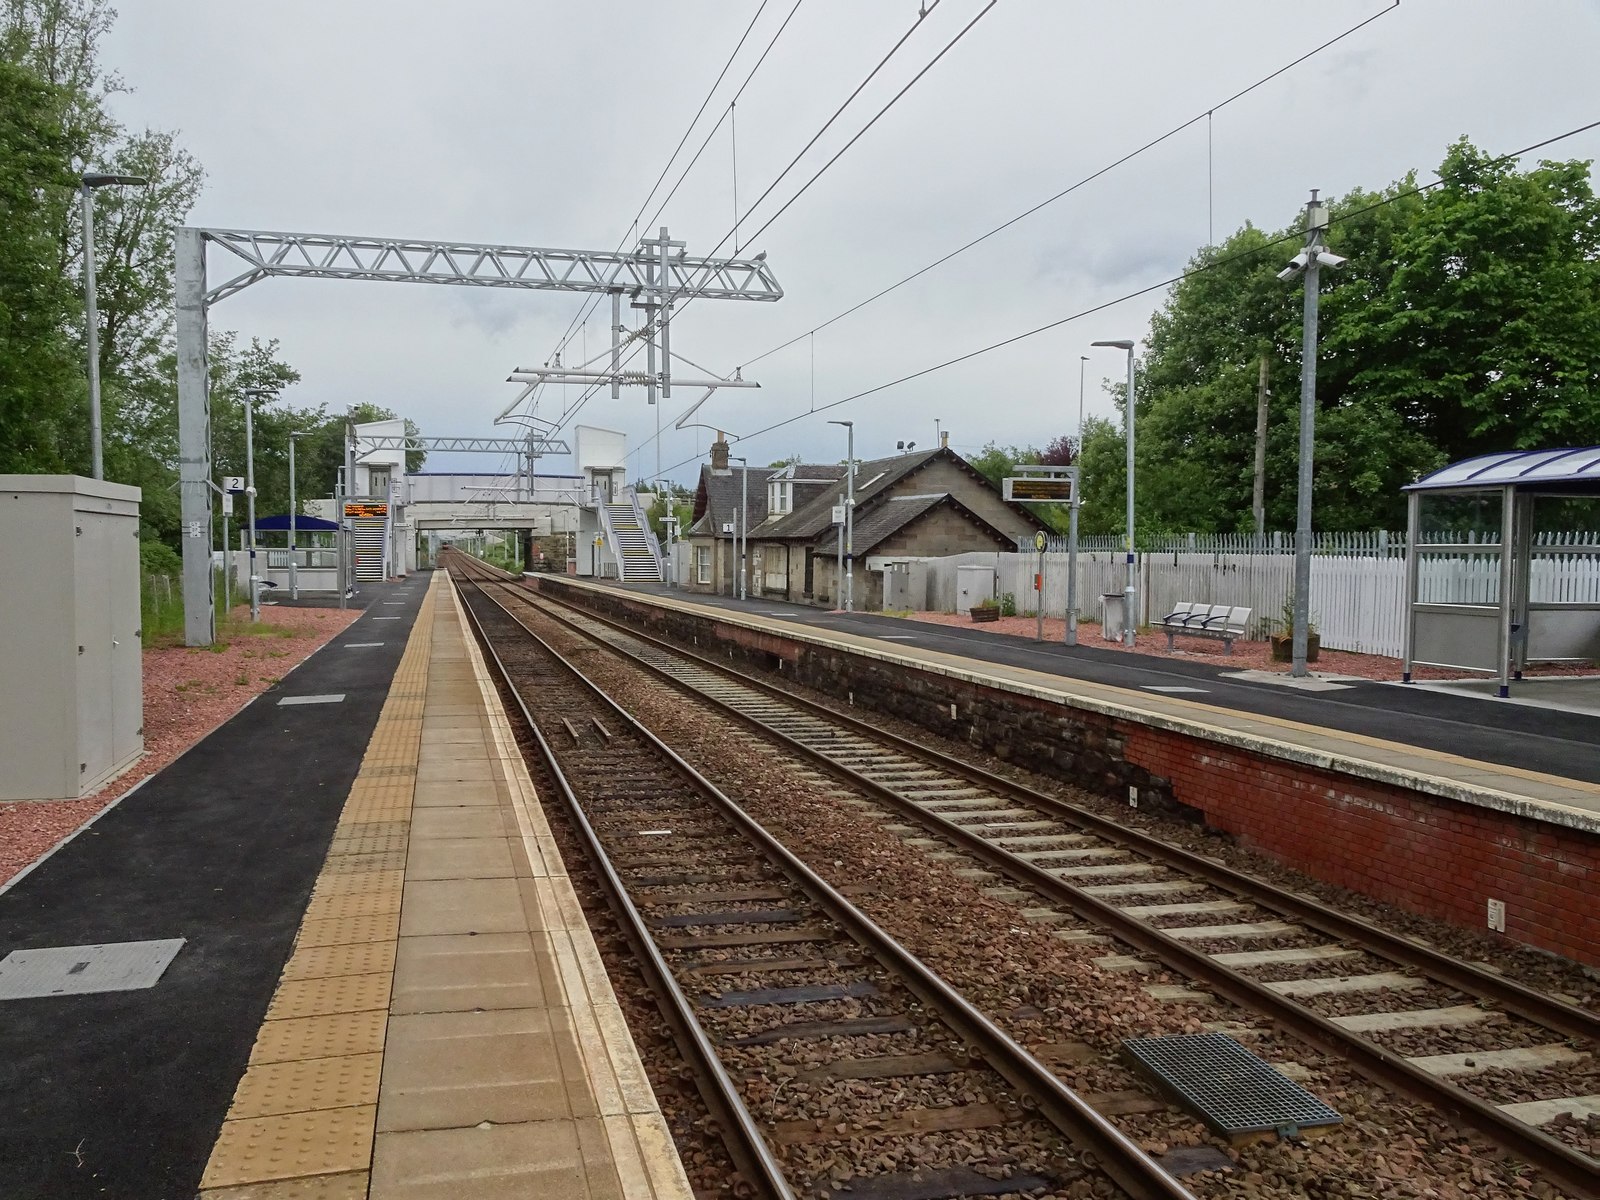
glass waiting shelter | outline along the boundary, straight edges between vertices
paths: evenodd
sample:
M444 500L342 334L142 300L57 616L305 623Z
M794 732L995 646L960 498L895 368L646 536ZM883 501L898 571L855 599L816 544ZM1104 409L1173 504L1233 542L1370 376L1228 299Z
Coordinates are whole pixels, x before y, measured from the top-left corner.
M1600 447L1493 453L1452 464L1409 485L1403 679L1411 683L1414 666L1436 666L1497 676L1502 698L1530 664L1600 660L1600 532Z

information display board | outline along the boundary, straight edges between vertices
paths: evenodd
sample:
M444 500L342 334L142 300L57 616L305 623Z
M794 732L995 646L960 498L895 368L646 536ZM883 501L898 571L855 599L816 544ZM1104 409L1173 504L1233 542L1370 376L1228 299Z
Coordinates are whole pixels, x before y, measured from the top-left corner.
M388 516L388 504L381 502L353 502L345 503L344 510L344 516L351 518L383 518Z

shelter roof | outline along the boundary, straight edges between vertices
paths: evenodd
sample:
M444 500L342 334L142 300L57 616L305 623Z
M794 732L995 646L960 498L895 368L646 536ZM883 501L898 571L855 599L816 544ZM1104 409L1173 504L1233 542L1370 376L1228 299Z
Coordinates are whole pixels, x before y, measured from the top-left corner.
M337 522L301 514L295 518L295 532L335 532L340 528ZM259 532L288 532L290 528L290 517L287 513L273 516L258 517L254 527Z
M1510 486L1529 491L1546 490L1600 490L1600 446L1528 451L1510 451L1478 456L1446 466L1405 487L1404 491L1485 489Z

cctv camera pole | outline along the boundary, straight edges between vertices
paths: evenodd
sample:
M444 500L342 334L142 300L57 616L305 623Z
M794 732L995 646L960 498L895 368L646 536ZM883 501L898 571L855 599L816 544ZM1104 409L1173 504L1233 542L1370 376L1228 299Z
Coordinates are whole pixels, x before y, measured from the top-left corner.
M245 392L246 481L247 517L249 524L248 550L250 602L251 623L259 622L259 589L257 573L256 490L254 479L253 444L253 393Z
M1315 400L1319 291L1319 256L1325 249L1321 239L1327 223L1327 207L1317 200L1317 191L1313 190L1306 209L1307 242L1305 250L1303 331L1293 608L1292 677L1306 677L1307 671L1311 568L1313 462L1315 437Z

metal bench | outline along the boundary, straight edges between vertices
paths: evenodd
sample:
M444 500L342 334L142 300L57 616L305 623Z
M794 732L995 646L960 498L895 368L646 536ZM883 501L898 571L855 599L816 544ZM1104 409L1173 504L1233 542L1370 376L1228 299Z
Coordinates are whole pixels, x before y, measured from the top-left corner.
M1158 623L1167 636L1169 652L1174 649L1174 637L1179 634L1215 638L1224 642L1225 653L1231 655L1233 640L1243 637L1252 612L1251 608L1190 602L1179 604Z

